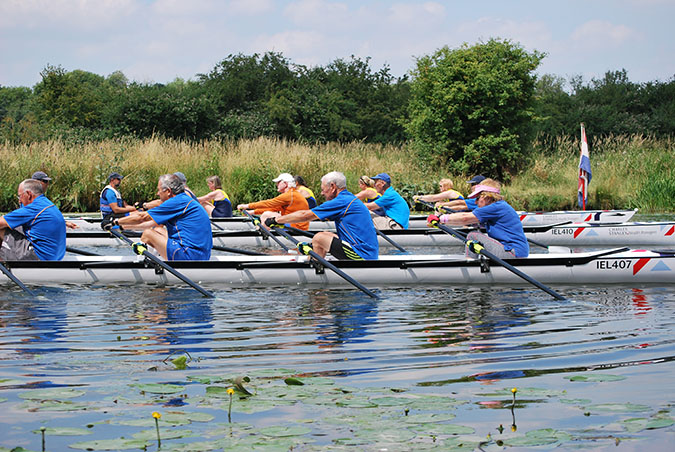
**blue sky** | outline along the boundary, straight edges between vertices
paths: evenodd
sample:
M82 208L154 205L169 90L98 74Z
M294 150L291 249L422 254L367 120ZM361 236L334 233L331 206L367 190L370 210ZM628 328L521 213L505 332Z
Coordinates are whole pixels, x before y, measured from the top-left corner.
M526 49L548 53L537 73L568 77L580 75L586 80L602 77L606 71L625 68L631 81L670 80L675 74L675 0L500 0L447 1L259 0L0 0L0 86L32 86L40 80L39 72L48 64L61 66L67 70L81 69L106 76L118 69L132 81L166 83L178 77L188 79L207 72L230 54L250 54L276 50L298 65L324 65L338 58L371 57L371 68L377 70L387 63L396 77L414 69L415 57L427 55L444 46L455 48L466 42L471 44L491 38L505 38L519 43Z

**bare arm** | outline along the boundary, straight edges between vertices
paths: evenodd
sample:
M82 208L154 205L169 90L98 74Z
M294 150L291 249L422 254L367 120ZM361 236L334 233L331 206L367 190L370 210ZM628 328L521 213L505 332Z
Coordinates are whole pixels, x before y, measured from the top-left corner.
M281 224L292 223L301 223L303 222L316 220L319 218L310 210L301 210L285 215L277 216L274 220Z
M117 219L117 223L124 227L135 228L145 228L158 226L158 225L147 212L137 212L128 216Z
M447 201L451 199L455 199L456 195L454 190L448 190L437 194L433 194L423 195L416 198L422 201L431 202Z
M367 190L363 190L356 194L355 193L355 197L362 201L368 197L368 192Z
M9 226L4 217L3 215L1 218L0 216L0 229L4 229L9 228Z
M125 207L121 207L116 204L111 203L109 206L113 212L113 213L118 214L126 213L135 211L136 210L134 206L131 206L125 203Z
M457 226L464 226L479 223L478 219L473 213L469 212L461 212L452 214L444 215L441 217L443 221L441 221L445 224Z
M380 209L381 207L374 202L369 202L371 203L366 203L365 205L368 209L372 211Z

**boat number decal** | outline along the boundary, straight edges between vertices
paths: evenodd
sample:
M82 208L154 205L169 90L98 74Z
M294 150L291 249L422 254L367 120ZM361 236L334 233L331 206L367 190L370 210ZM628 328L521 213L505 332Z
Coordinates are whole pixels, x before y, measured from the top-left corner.
M633 275L637 274L647 263L652 258L640 258L633 267Z
M552 235L573 235L573 238L577 238L581 233L584 229L585 228L552 228L551 231Z
M671 235L675 234L675 226L673 226L673 228L672 226L665 235L667 236L671 236Z
M628 259L623 260L598 260L596 264L597 269L604 270L626 269L630 268L632 261Z

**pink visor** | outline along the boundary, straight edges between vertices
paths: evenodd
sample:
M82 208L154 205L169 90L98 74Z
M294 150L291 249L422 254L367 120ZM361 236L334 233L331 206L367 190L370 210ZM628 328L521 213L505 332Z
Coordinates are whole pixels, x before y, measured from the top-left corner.
M500 193L500 189L498 188L485 185L476 185L473 192L467 197L470 198L474 198L478 196L482 192L490 192L499 194Z

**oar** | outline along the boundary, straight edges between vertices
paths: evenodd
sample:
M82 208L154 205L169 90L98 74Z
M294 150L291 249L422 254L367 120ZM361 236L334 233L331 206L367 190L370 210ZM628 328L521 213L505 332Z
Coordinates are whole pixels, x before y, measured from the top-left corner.
M4 274L12 281L29 295L36 298L36 294L26 286L14 275L6 268L4 264L0 263L0 271Z
M235 248L228 247L224 246L214 245L213 244L212 249L219 251L221 251L235 253L246 255L254 256L258 256L267 255L267 254L259 252L239 249Z
M214 295L207 291L179 272L151 253L146 249L142 254L142 255L178 278L198 291L206 297L215 298ZM115 229L111 229L111 233L118 238L124 241L129 245L133 245L133 241Z
M558 300L565 300L565 298L556 292L542 284L516 268L485 249L482 246L478 248L477 252L491 259L518 276L530 283L541 289ZM456 237L463 241L465 244L469 241L465 237L453 229L442 224L437 220L433 220L431 224L447 233Z
M258 231L262 234L263 238L270 238L274 240L281 248L288 252L289 248L284 244L275 236L273 235L263 227L260 225L260 221L254 217L244 209L242 212L249 218L253 225L255 225Z
M436 210L436 206L432 204L425 201L419 199L415 201L417 202L428 207L433 210ZM458 212L454 210L444 206L438 207L446 212L449 213L454 213Z
M308 254L322 265L330 269L351 284L368 295L373 298L379 298L377 295L365 287L338 268L319 255L311 249ZM279 234L296 245L300 242L285 231L279 229L275 229Z
M211 224L217 228L218 229L222 231L225 229L223 228L219 225L211 218L210 219Z
M66 251L69 252L76 254L87 256L100 256L100 254L79 249L66 246Z
M385 240L402 252L407 253L408 251L402 247L380 230L376 228L375 229L376 233Z

